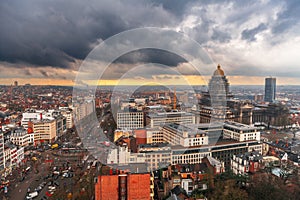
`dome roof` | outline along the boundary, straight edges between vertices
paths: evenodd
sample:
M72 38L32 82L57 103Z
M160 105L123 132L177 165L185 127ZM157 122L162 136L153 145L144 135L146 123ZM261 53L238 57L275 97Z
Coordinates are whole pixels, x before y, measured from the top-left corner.
M215 70L213 75L216 76L224 76L225 74L223 70L222 70L220 65L218 65L216 70Z

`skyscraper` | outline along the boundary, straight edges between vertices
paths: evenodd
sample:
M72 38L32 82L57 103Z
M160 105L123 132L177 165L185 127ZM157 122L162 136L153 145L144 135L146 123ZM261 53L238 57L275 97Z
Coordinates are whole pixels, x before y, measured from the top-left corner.
M265 101L268 102L273 102L275 101L276 89L276 78L275 78L269 77L271 78L266 78L265 81Z

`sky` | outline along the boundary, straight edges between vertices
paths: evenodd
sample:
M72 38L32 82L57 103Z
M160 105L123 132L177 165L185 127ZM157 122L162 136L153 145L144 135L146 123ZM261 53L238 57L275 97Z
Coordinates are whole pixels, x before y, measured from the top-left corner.
M200 44L215 64L220 64L232 85L263 85L265 77L272 76L277 78L277 83L284 85L300 85L300 66L299 61L300 51L300 1L296 0L282 1L274 0L241 1L219 0L204 0L200 1L178 0L174 1L170 0L89 0L85 1L75 0L25 0L16 0L10 1L0 0L0 84L12 84L15 79L21 84L29 83L33 84L72 85L83 62L92 50L111 37L124 31L138 28L151 27L166 28L186 35ZM180 56L167 52L150 49L142 49L123 55L116 59L106 71L105 76L100 78L96 83L105 85L116 84L120 81L125 84L138 84L158 82L162 84L176 84L180 75L191 84L204 84L203 80L207 81L215 69L211 68L200 76L189 68L189 63ZM127 72L131 70L133 66L142 66L134 76L129 77ZM180 70L179 74L170 73L173 69ZM160 37L156 42L164 42Z

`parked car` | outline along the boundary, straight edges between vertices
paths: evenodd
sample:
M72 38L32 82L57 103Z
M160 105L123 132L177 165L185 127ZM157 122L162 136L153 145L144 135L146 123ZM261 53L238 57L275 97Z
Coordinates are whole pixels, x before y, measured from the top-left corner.
M38 196L38 192L36 190L35 192L29 193L26 197L26 199L32 199Z

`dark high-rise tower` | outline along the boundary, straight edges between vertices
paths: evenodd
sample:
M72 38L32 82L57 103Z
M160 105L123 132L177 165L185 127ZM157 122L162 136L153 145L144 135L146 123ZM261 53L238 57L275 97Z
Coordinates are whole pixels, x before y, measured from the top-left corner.
M272 78L273 77L269 78L266 78L265 81L265 101L268 102L273 102L275 101L276 89L276 78Z

